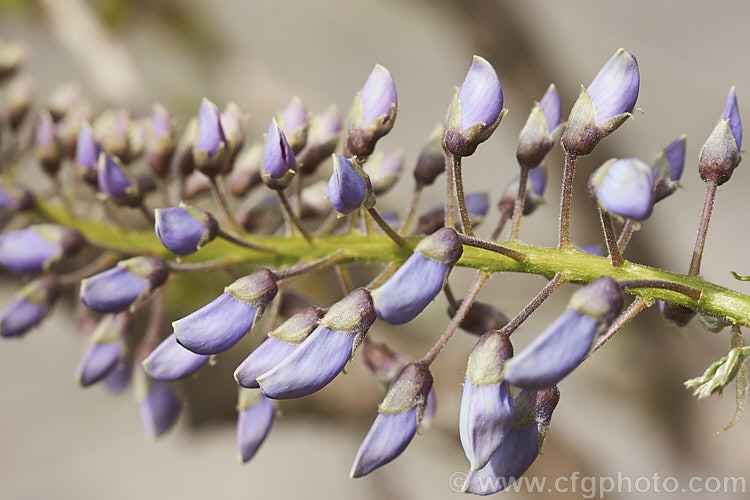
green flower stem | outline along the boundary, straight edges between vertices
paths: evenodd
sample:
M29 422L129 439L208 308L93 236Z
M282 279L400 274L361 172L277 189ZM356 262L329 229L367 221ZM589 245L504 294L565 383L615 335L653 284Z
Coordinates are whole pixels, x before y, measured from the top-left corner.
M649 302L664 300L676 303L708 315L718 317L735 324L750 327L750 296L708 282L697 276L682 275L626 261L622 266L613 269L609 259L584 253L570 247L560 249L525 245L519 242L506 242L506 246L525 255L525 260L517 261L492 251L466 245L457 266L474 268L488 273L505 272L516 272L541 275L550 278L561 272L566 281L587 283L606 275L618 280L657 280L698 289L702 296L696 301L680 293L666 289L638 288L628 292ZM256 264L274 266L289 266L302 259L313 260L328 256L340 249L343 254L340 264L355 262L385 263L406 261L420 237L407 238L407 247L400 247L385 235L376 234L367 236L356 233L346 235L318 237L309 245L303 237L261 236L247 235L248 242L276 249L277 253L262 252L238 247L230 243L218 240L211 242L196 255L186 258L184 262L197 262L225 257L227 264ZM91 244L127 255L158 255L168 258L172 257L152 231L124 231L106 223L75 218L58 203L39 199L38 206L42 213L52 221L78 230Z

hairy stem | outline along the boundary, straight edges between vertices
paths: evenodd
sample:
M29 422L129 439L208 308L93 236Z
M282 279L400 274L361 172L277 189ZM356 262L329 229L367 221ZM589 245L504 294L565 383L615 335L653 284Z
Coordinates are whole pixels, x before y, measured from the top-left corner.
M617 246L621 254L625 250L634 232L639 229L640 225L638 222L632 219L627 219L627 220L617 241Z
M558 288L566 281L562 273L559 273L554 276L536 296L508 323L500 330L508 335L512 333Z
M704 249L708 229L716 195L717 186L715 182L709 181L706 187L706 192L703 209L700 220L697 237L690 266L689 275L697 275L700 271L701 261Z
M525 202L527 184L529 169L526 165L521 165L520 168L519 187L513 210L513 220L510 238L510 240L517 240L524 208Z
M569 151L565 151L565 163L560 206L559 231L559 239L558 248L565 248L570 247L570 211L572 192L572 187L574 179L576 159L576 154Z
M278 190L277 193L282 205L282 209L291 225L299 231L308 243L310 243L314 240L312 236L302 223L300 219L296 216L291 206L288 198L283 190Z
M412 223L417 211L423 188L419 183L415 188L412 197L407 213L399 230L399 234L402 236L406 235L411 224Z
M231 234L220 228L219 228L217 236L227 241L240 246L246 248L259 251L272 253L276 253L276 250L271 248L267 248L250 242L235 236Z
M219 187L216 177L209 177L209 184L211 193L216 202L220 206L227 224L239 235L243 234L243 232L236 220L226 197Z
M498 223L490 238L491 240L496 241L505 227L510 215L508 211L502 211L500 219Z
M403 247L407 246L407 244L403 237L399 235L396 231L391 228L389 224L385 221L376 209L373 207L368 209L368 212L372 217L375 221L381 228L398 246Z
M446 160L446 168L445 166L446 179L445 200L444 223L445 227L455 227L454 216L454 183L453 174L452 155L444 148Z
M600 336L596 341L593 348L587 356L587 357L600 348L620 330L636 317L641 312L651 305L647 301L640 297L637 297L630 305L610 326L605 333Z
M455 179L456 193L463 229L463 232L470 237L474 236L466 204L462 176L461 157L453 155L453 170Z
M601 222L605 237L607 247L612 264L613 267L618 267L624 264L624 260L620 252L615 234L613 223L609 213L599 207L599 213Z
M495 243L475 238L467 235L459 234L459 238L462 244L476 247L503 255L517 261L522 261L525 259L525 255L521 252Z

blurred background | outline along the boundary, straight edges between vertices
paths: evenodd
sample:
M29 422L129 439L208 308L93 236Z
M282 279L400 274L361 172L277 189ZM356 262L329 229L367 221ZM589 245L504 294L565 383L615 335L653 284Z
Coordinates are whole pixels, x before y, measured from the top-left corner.
M155 101L166 106L183 126L206 95L222 107L230 99L250 114L249 139L258 140L272 117L295 94L315 113L334 103L345 112L375 62L385 65L396 78L400 108L395 128L378 146L384 151L404 146L410 169L433 126L443 118L455 86L460 84L474 54L483 55L497 68L509 113L491 139L464 163L466 190L489 192L494 207L507 182L518 174L514 143L532 105L552 81L559 87L565 117L579 91L619 46L638 56L641 74L640 112L580 162L573 204L573 238L577 244L602 244L600 226L584 186L590 171L612 156L649 158L682 133L689 137L683 189L662 203L634 237L626 258L684 273L688 266L705 189L695 167L699 150L723 109L729 88L736 84L741 113L749 117L750 66L746 64L748 3L739 0L716 3L693 0L606 2L582 1L397 0L243 1L221 0L0 0L0 38L24 40L33 51L29 66L42 98L57 84L78 80L97 110L125 105L134 117L146 114ZM477 338L460 331L434 365L438 407L436 420L395 462L360 480L347 479L350 464L383 396L359 359L320 394L279 405L282 414L257 456L247 465L238 465L234 450L235 386L230 374L260 335L241 344L178 388L187 397L187 409L177 428L154 444L145 440L130 396L113 397L99 387L82 391L72 378L85 342L74 330L72 296L38 329L19 342L4 342L0 351L0 498L237 498L452 498L448 476L467 467L458 438L458 411L466 359ZM675 476L685 482L692 476L748 476L750 427L748 415L729 431L717 436L734 414L733 388L725 397L698 402L681 385L728 351L728 330L709 334L695 321L683 330L664 323L656 310L648 310L559 385L562 394L543 453L527 474L555 479L579 471L582 476ZM750 285L734 281L728 271L750 274L746 231L736 227L746 214L748 171L742 166L719 191L702 269L707 279L745 292ZM448 321L442 296L415 321L397 329L377 322L370 336L417 358L429 347ZM550 156L547 204L522 223L521 239L538 244L555 244L562 158L558 147ZM513 316L545 283L540 277L498 275L479 296ZM573 287L565 286L513 335L518 350L562 311ZM301 286L328 305L338 291L333 275L321 274ZM395 190L377 204L404 211L414 183L406 174ZM4 274L0 286L1 304L8 303L19 282ZM465 290L473 272L459 268L450 278L455 291ZM443 198L439 181L421 201L424 210ZM179 318L193 309L172 299L167 319ZM494 209L479 233L488 236L500 216ZM203 292L209 299L223 284ZM635 497L624 492L607 498ZM695 493L691 499L717 496Z

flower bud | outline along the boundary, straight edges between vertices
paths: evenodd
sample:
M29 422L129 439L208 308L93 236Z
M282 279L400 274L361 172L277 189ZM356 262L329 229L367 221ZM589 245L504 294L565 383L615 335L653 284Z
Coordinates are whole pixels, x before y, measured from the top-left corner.
M188 123L176 146L175 153L172 158L171 167L172 171L179 172L182 176L186 176L194 171L195 163L193 155L193 151L198 139L198 119L192 118Z
M528 167L534 167L540 164L555 144L557 135L562 129L560 122L561 108L559 95L554 84L550 84L542 99L535 104L524 126L520 132L516 156L519 164Z
M82 387L88 387L106 378L117 366L124 356L125 348L125 339L129 323L129 317L127 313L104 316L99 322L89 341L87 349L81 359L77 369L75 377Z
M83 99L82 91L80 85L74 82L65 82L54 87L50 93L47 100L47 108L56 122L60 120L76 107Z
M210 191L210 179L205 175L198 171L194 171L186 177L183 182L183 194L185 199L192 199L203 193L206 193Z
M105 111L97 117L93 124L94 136L104 152L110 155L115 156L126 162L130 161L129 150L130 152L128 131L130 124L130 120L128 112L123 109L110 109Z
M346 144L347 156L354 155L361 157L366 157L373 153L376 142L391 130L395 122L397 111L397 97L395 83L388 69L377 63L366 80L361 90L356 96L347 120L347 131Z
M165 383L150 379L143 370L138 369L134 382L134 391L139 410L141 425L148 438L154 439L162 435L171 429L176 422L182 409L182 402L169 388Z
M547 170L544 165L540 165L528 171L527 187L525 191L525 198L523 211L523 215L527 216L531 214L540 206L545 203L543 195L546 188L547 176ZM518 189L520 180L517 176L507 185L499 202L498 207L501 212L511 215L513 214L516 199L518 195Z
M306 144L308 132L308 114L307 109L300 98L298 96L294 96L281 113L277 115L276 120L283 131L293 152L296 155L302 151Z
M372 298L378 316L390 324L402 324L411 321L431 302L440 291L449 272L462 254L463 248L455 230L451 228L443 228L426 237L416 246L412 255L385 283L372 292Z
M300 217L304 219L321 216L329 212L331 206L328 200L328 182L324 180L320 180L305 187L301 194L301 208Z
M445 216L445 206L443 202L441 202L422 214L418 220L417 228L415 234L431 235L444 226Z
M348 214L364 206L368 208L374 206L375 201L369 176L361 169L356 160L352 161L342 156L333 155L333 172L328 183L328 197L333 207L341 214Z
M36 156L46 173L51 176L55 176L61 164L62 156L62 152L57 140L55 132L55 125L50 114L46 111L42 111L39 116L36 129L35 150Z
M503 380L502 371L505 361L513 355L513 349L507 335L496 330L491 330L482 335L469 357L459 416L459 427L461 442L472 471L478 470L485 466L495 452L509 435L513 421L513 405L508 386Z
M717 186L723 184L729 180L734 170L739 164L741 159L740 152L742 141L742 126L734 87L732 87L723 113L710 136L704 144L699 155L699 173L704 182L714 182Z
M315 115L310 121L307 137L306 144L304 148L297 157L300 173L306 175L312 174L322 162L333 154L338 143L342 127L342 121L340 113L338 109L335 105L331 105L328 109L319 115Z
M153 379L166 382L177 380L190 376L198 370L209 361L210 357L209 355L196 354L179 344L174 333L167 337L144 359L142 363L143 370Z
M66 257L74 254L83 246L83 239L77 231L54 224L36 224L23 229L8 232L0 235L0 265L12 272L20 274L36 272L49 269L50 266Z
M142 119L131 120L128 125L127 129L128 143L128 151L126 155L128 162L131 162L141 157L144 153L148 139L149 130L148 129L150 125L148 118L140 118Z
M481 335L490 330L499 330L509 322L509 318L505 314L488 304L476 301L473 302L466 315L459 325L459 327L468 332L477 335ZM447 310L449 317L453 318L460 304L460 301L457 305L449 305Z
M435 127L427 141L422 148L413 173L418 188L431 185L433 184L438 176L445 171L445 155L442 144L442 137L444 132L442 123L438 123Z
M236 156L244 144L245 138L248 115L241 110L237 104L233 102L228 102L221 114L221 126L227 142L229 154L222 168L222 173L227 173L232 170Z
M465 196L465 202L467 211L472 227L475 228L482 223L489 209L489 195L485 191L480 193L470 193Z
M28 283L16 295L13 301L0 313L0 337L7 338L21 336L40 323L49 312L57 299L59 292L59 287L56 279L52 276L46 275Z
M126 353L106 378L105 381L105 386L111 393L116 394L122 393L130 384L132 373L132 360Z
M265 144L263 160L261 167L261 177L264 183L270 188L276 190L283 190L288 186L296 171L296 162L294 153L288 143L284 133L279 127L275 119L271 120L265 140Z
M507 382L523 389L541 389L553 386L577 367L589 352L598 333L608 327L619 313L623 305L622 291L618 283L611 278L605 276L596 280L573 294L564 313L520 353L508 361L505 366L504 377Z
M91 126L87 122L83 122L80 127L76 142L76 151L75 156L76 164L81 175L89 184L97 185L98 181L97 165L101 149L94 136Z
M683 134L681 137L673 141L665 148L657 154L651 164L651 172L654 183L654 202L657 202L675 192L679 185L679 181L683 171L685 158L686 144L686 135Z
M197 251L217 236L219 228L218 223L211 213L189 205L181 203L179 207L168 207L155 210L155 231L162 244L174 254L182 256L188 255Z
M260 172L260 166L263 156L263 145L259 143L250 146L242 150L237 156L233 170L227 177L227 184L228 190L234 197L244 197L254 188L262 183Z
M411 363L405 367L391 385L384 399L378 407L378 414L362 443L355 457L349 476L355 478L361 477L390 462L401 454L415 435L425 409L428 394L432 388L433 378L427 366L417 363Z
M9 82L5 96L5 106L7 110L9 122L12 128L17 129L22 123L33 103L36 92L36 85L34 80L29 74L21 74Z
M491 64L483 58L475 55L462 85L456 92L448 110L445 122L445 130L443 142L448 151L455 156L468 156L474 153L478 145L488 139L497 127L507 110L503 109L503 92L495 70Z
M669 321L680 327L686 326L696 316L696 311L682 305L663 301L659 301L659 308L664 318Z
M165 283L169 274L166 263L162 258L141 256L120 261L112 268L82 280L80 290L81 301L91 310L102 313L115 313L133 309L148 298L154 291Z
M22 186L17 184L6 184L0 183L0 213L10 213L27 210L34 205L34 201L33 196L29 190Z
M589 193L602 209L625 218L641 221L649 217L653 211L654 199L654 184L650 167L640 160L633 158L613 159L606 162L593 173L589 180Z
M65 157L74 158L76 154L78 137L81 129L84 123L88 123L91 118L91 110L89 104L84 101L79 101L56 125L57 137ZM88 132L93 136L93 129Z
M218 107L212 102L203 97L199 110L197 124L197 134L192 145L193 159L196 168L209 177L213 177L219 174L229 153L228 145L225 136Z
M267 337L237 368L234 373L234 377L238 384L247 388L259 388L257 378L270 370L279 364L290 354L317 328L319 321L323 316L323 311L315 307L309 307L292 316L278 327L270 332Z
M159 104L154 104L152 110L149 120L149 125L147 130L146 149L147 160L150 170L159 177L163 178L168 174L171 160L176 150L176 146L175 129L168 110Z
M640 78L638 65L635 57L623 49L618 49L615 53L604 65L588 87L582 87L581 92L571 111L561 140L565 151L579 155L590 154L599 141L614 131L630 117L638 97Z
M369 291L360 288L354 290L332 306L321 320L319 326L290 354L280 363L256 379L261 389L269 397L275 399L285 399L305 396L317 391L333 380L351 358L355 349L376 318L375 312Z
M119 205L137 206L141 203L142 195L137 183L130 172L121 162L116 156L112 156L102 151L99 156L97 164L97 174L98 184L101 195Z
M19 70L27 60L29 51L28 46L24 43L18 41L0 42L0 81L12 76Z
M273 299L278 290L275 276L267 269L263 268L237 280L225 288L225 292L213 301L187 316L172 323L174 332L179 343L196 354L218 354L232 347L251 329L256 319L260 317L268 303Z
M371 180L373 194L378 195L384 194L390 190L399 179L404 167L405 158L403 149L400 149L386 154L378 153L373 154L368 160L366 167Z
M255 455L270 431L275 415L274 403L257 390L241 390L239 395L237 429L237 449L240 461L245 464Z

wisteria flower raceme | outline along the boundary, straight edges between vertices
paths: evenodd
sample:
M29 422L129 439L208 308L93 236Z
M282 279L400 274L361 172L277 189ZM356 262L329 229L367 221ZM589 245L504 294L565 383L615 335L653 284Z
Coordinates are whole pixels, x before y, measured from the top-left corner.
M10 271L18 274L31 273L45 270L57 262L78 252L83 245L84 241L80 234L75 230L54 224L36 224L23 229L8 232L0 235L0 265Z
M80 296L83 303L91 310L102 313L117 313L136 307L150 296L154 290L162 286L166 281L169 274L167 266L163 259L156 257L135 257L118 262L116 266L103 272L82 280L80 290Z
M211 241L217 236L219 227L217 221L210 213L193 206L181 203L179 207L168 207L155 210L155 230L158 237L164 246L176 255L185 256L200 250L204 245Z
M0 314L0 337L6 338L22 336L42 321L52 308L59 294L59 287L57 281L53 276L45 275L25 285L16 295L14 299Z
M277 190L283 190L288 186L296 172L296 162L295 155L287 140L283 130L280 128L275 119L271 120L265 140L265 146L262 165L261 163L261 177L263 181L269 188Z
M372 291L372 298L378 317L391 324L402 324L411 321L429 304L442 289L445 280L449 272L461 256L463 251L462 245L455 230L451 228L442 228L424 239L416 246L412 255L384 284Z
M445 122L445 129L443 142L448 151L455 156L468 156L474 153L478 145L490 137L499 124L502 118L508 112L503 107L503 93L498 76L494 68L486 59L475 55L462 85L456 92L448 110Z
M337 376L351 358L354 351L376 318L375 311L369 291L360 288L354 290L332 306L321 320L319 326L290 354L280 363L256 379L263 393L274 399L285 399L306 396L321 389Z
M504 379L514 386L524 389L543 389L553 386L577 367L589 352L598 333L610 325L623 307L622 290L616 281L604 275L573 294L564 313L529 345L517 355L506 362L504 372Z
M576 155L585 155L591 153L599 141L614 131L630 117L636 103L639 91L640 77L638 65L635 57L623 49L618 49L615 53L604 65L588 87L582 87L581 92L570 113L562 138L562 143L565 150Z
M650 166L654 185L654 202L657 202L674 193L680 185L679 183L684 167L686 147L686 135L683 135L672 142L655 156Z
M76 372L76 378L82 387L88 387L106 378L115 370L125 353L125 339L129 324L129 317L127 312L104 316L99 322L89 341L87 349L81 359Z
M108 154L102 151L99 156L97 167L97 176L99 189L102 196L118 204L130 206L136 206L140 204L142 199L142 193L136 180L132 176L127 168L121 162L117 157Z
M275 410L273 402L262 394L260 390L253 390L241 389L237 408L238 412L237 429L237 450L240 461L245 463L253 458L269 433L275 417Z
M294 96L277 118L277 122L284 132L290 146L295 155L301 152L306 144L308 133L308 114L307 109L302 101L298 96Z
M385 154L375 153L369 158L366 167L371 180L372 190L375 195L381 195L387 193L395 184L399 179L403 170L405 161L405 157L403 149L399 149Z
M742 127L734 86L730 90L724 111L711 134L702 147L699 157L699 173L704 182L714 182L717 186L723 184L729 180L734 170L739 164L741 159L740 155L742 142Z
M374 200L372 186L369 176L360 167L357 162L335 154L333 154L333 171L328 184L328 198L336 211L342 214L348 214L364 206L368 208L374 205Z
M404 451L416 433L427 403L427 396L432 387L433 379L428 367L419 363L411 363L405 367L390 386L384 399L378 407L378 414L362 443L355 457L349 476L355 478L364 476L393 460Z
M193 160L196 168L209 177L219 174L229 153L229 147L222 126L220 112L215 104L204 97L199 108L195 141L192 145Z
M273 299L278 290L275 276L267 269L263 268L255 272L237 280L225 288L225 292L212 302L183 318L172 323L174 333L179 343L194 353L206 355L215 354L225 351L237 343L252 327L256 319L260 317L268 303Z
M560 99L555 84L550 84L542 99L535 104L524 126L520 132L516 155L518 163L526 167L534 167L540 164L553 147L564 125L560 125L561 108Z
M138 404L141 424L148 438L154 439L169 431L176 423L182 409L182 402L170 389L164 382L150 379L142 369L137 369L134 381L134 386L135 397Z
M35 150L36 156L46 173L50 175L55 175L60 167L62 156L62 152L56 136L55 124L49 112L41 112L37 122L35 142Z
M601 208L609 212L623 217L641 221L649 217L653 211L654 199L654 183L650 167L640 160L633 158L609 160L593 173L589 181L589 193L597 202Z
M383 65L376 64L366 80L361 90L356 96L347 120L346 156L355 155L361 157L366 157L373 153L376 142L390 131L394 125L397 113L397 96L395 83L391 74Z
M146 154L149 167L153 173L160 177L166 176L169 171L171 161L176 149L176 136L173 122L167 109L159 104L154 104L149 120L148 132L146 140Z
M161 381L172 381L181 379L191 375L196 372L209 361L210 355L205 355L197 354L187 349L178 343L175 335L173 332L159 344L142 362L143 369L151 378Z
M332 105L322 113L318 115L314 115L310 121L305 146L297 157L299 164L299 171L303 174L312 174L322 162L333 154L338 143L342 128L342 117L336 105Z

